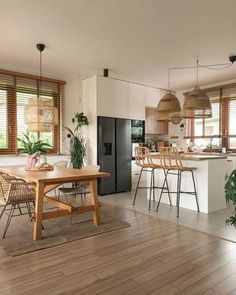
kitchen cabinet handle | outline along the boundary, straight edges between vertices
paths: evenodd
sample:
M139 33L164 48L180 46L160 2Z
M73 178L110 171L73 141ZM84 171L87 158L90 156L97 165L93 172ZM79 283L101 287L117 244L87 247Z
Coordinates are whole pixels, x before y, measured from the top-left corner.
M233 160L227 160L227 162L233 162Z

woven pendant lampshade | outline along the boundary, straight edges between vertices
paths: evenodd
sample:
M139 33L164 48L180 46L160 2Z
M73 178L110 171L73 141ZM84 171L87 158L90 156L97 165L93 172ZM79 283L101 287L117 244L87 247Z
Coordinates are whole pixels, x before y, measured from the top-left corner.
M181 107L178 98L170 91L167 92L161 99L158 104L157 109L157 121L172 121L173 118L180 118Z
M27 125L29 131L36 132L48 132L53 131L53 127L58 124L58 110L53 105L53 101L48 99L45 99L35 98L33 99L29 99L28 104L25 108L25 121Z
M57 108L55 108L53 104L53 100L40 97L36 97L38 98L32 98L28 100L28 104L25 108L25 117L24 115L25 122L28 128L28 131L37 132L48 132L53 131L54 125L58 125L58 112ZM42 88L42 52L45 48L45 44L36 44L37 48L40 52L40 86L39 93L43 93Z
M197 65L196 70L197 68L196 75L196 87L190 92L188 94L185 98L184 104L183 107L183 118L211 118L212 116L212 109L210 100L206 93L202 90L200 88L198 85L198 73L199 63L197 59Z
M168 93L163 96L159 102L157 107L157 111L162 113L173 113L181 111L181 109L179 101L177 97L169 91Z
M183 118L211 118L212 116L212 109L210 100L206 93L197 86L196 88L189 93L188 94L185 98L184 104L183 107Z

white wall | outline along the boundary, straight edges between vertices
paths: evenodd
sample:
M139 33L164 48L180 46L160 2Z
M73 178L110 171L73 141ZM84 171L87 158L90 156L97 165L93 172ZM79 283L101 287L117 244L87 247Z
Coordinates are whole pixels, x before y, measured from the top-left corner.
M62 120L62 124L61 128L62 132L62 144L61 148L62 152L68 154L69 144L69 139L65 136L67 136L67 134L63 127L66 126L73 129L73 125L71 120L74 115L75 112L81 112L82 110L82 82L79 76L67 81L65 88L65 102L63 108L64 106L64 115Z

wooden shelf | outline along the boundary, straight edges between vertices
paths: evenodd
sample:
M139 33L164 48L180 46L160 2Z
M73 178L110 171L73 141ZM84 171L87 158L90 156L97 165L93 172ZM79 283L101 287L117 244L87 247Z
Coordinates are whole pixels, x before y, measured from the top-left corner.
M150 134L163 135L168 134L168 122L161 122L157 121L157 119L156 108L150 107L146 107L145 110L145 132L146 134Z

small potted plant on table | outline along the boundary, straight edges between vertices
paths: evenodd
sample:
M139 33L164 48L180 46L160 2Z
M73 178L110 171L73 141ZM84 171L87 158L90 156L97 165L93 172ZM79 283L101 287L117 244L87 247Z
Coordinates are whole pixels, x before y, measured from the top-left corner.
M23 134L23 138L17 138L17 139L20 144L19 153L27 155L26 160L26 168L29 169L34 167L38 160L38 157L42 154L47 152L52 146L46 142L39 140L30 139L28 135L27 134Z

